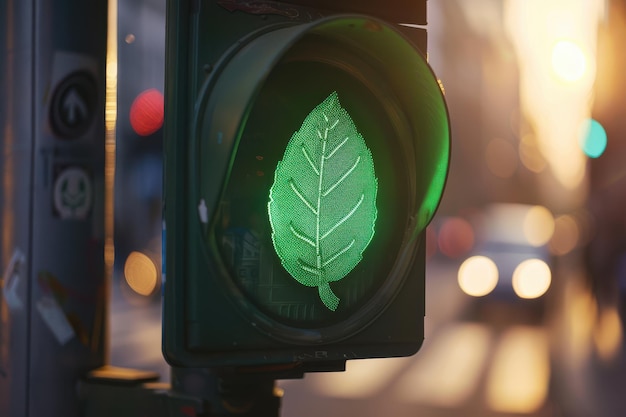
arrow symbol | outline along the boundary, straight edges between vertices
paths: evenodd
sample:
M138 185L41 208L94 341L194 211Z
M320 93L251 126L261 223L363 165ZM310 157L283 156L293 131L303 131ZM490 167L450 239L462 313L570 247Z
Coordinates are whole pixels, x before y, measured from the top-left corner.
M88 114L88 110L85 102L78 92L73 87L67 94L64 100L63 104L63 108L66 112L67 120L68 125L75 125L79 123L86 118Z

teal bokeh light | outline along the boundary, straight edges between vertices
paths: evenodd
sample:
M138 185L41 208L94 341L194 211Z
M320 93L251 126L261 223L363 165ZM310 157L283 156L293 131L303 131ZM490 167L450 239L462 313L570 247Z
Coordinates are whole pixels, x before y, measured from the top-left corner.
M598 158L603 154L607 146L607 135L603 126L597 121L593 119L588 119L582 124L579 142L581 148L586 155L591 158Z

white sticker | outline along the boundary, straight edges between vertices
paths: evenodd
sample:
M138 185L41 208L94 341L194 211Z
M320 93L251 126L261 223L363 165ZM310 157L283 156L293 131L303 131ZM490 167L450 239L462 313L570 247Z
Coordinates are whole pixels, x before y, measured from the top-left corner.
M52 332L59 343L59 344L64 345L76 336L72 327L62 309L54 298L50 295L44 295L37 303L37 308L42 318Z
M200 219L200 220L203 224L207 224L208 222L208 209L206 205L205 199L201 199L199 204L198 205L198 211Z
M22 267L26 260L24 254L18 249L16 249L4 273L4 278L3 295L10 310L20 310L23 308L23 304L18 294L17 290L18 286L21 281L21 277Z
M71 167L62 171L55 181L54 188L54 206L62 219L84 219L87 215L91 207L93 196L93 192L91 180L85 170L77 167Z

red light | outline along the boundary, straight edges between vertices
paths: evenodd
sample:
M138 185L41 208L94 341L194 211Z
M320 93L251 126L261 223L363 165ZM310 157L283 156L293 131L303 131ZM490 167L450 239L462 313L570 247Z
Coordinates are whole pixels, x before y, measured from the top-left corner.
M130 111L130 120L131 126L136 133L141 136L147 136L156 132L163 125L164 113L164 98L162 93L155 89L148 89L139 94L132 103Z
M472 226L468 221L458 217L451 217L453 218L446 219L439 231L438 242L439 248L442 253L450 258L458 258L467 253L474 247L474 231Z

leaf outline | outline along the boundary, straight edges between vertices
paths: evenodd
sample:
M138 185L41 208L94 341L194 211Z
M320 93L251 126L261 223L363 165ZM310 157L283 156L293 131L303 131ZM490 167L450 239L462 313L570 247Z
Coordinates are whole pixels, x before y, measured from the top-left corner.
M343 279L362 259L363 252L373 238L377 216L376 201L378 182L374 169L372 154L348 113L340 104L337 93L333 92L305 118L300 129L293 134L287 146L283 158L277 165L269 197L268 213L272 231L272 242L282 264L292 277L305 286L318 287L320 299L329 310L334 311L338 308L339 300L330 287L329 283ZM348 202L338 199L344 207L336 213L329 214L333 205L327 202L336 194L341 198L350 193L354 195L354 200ZM342 193L332 193L341 189Z

